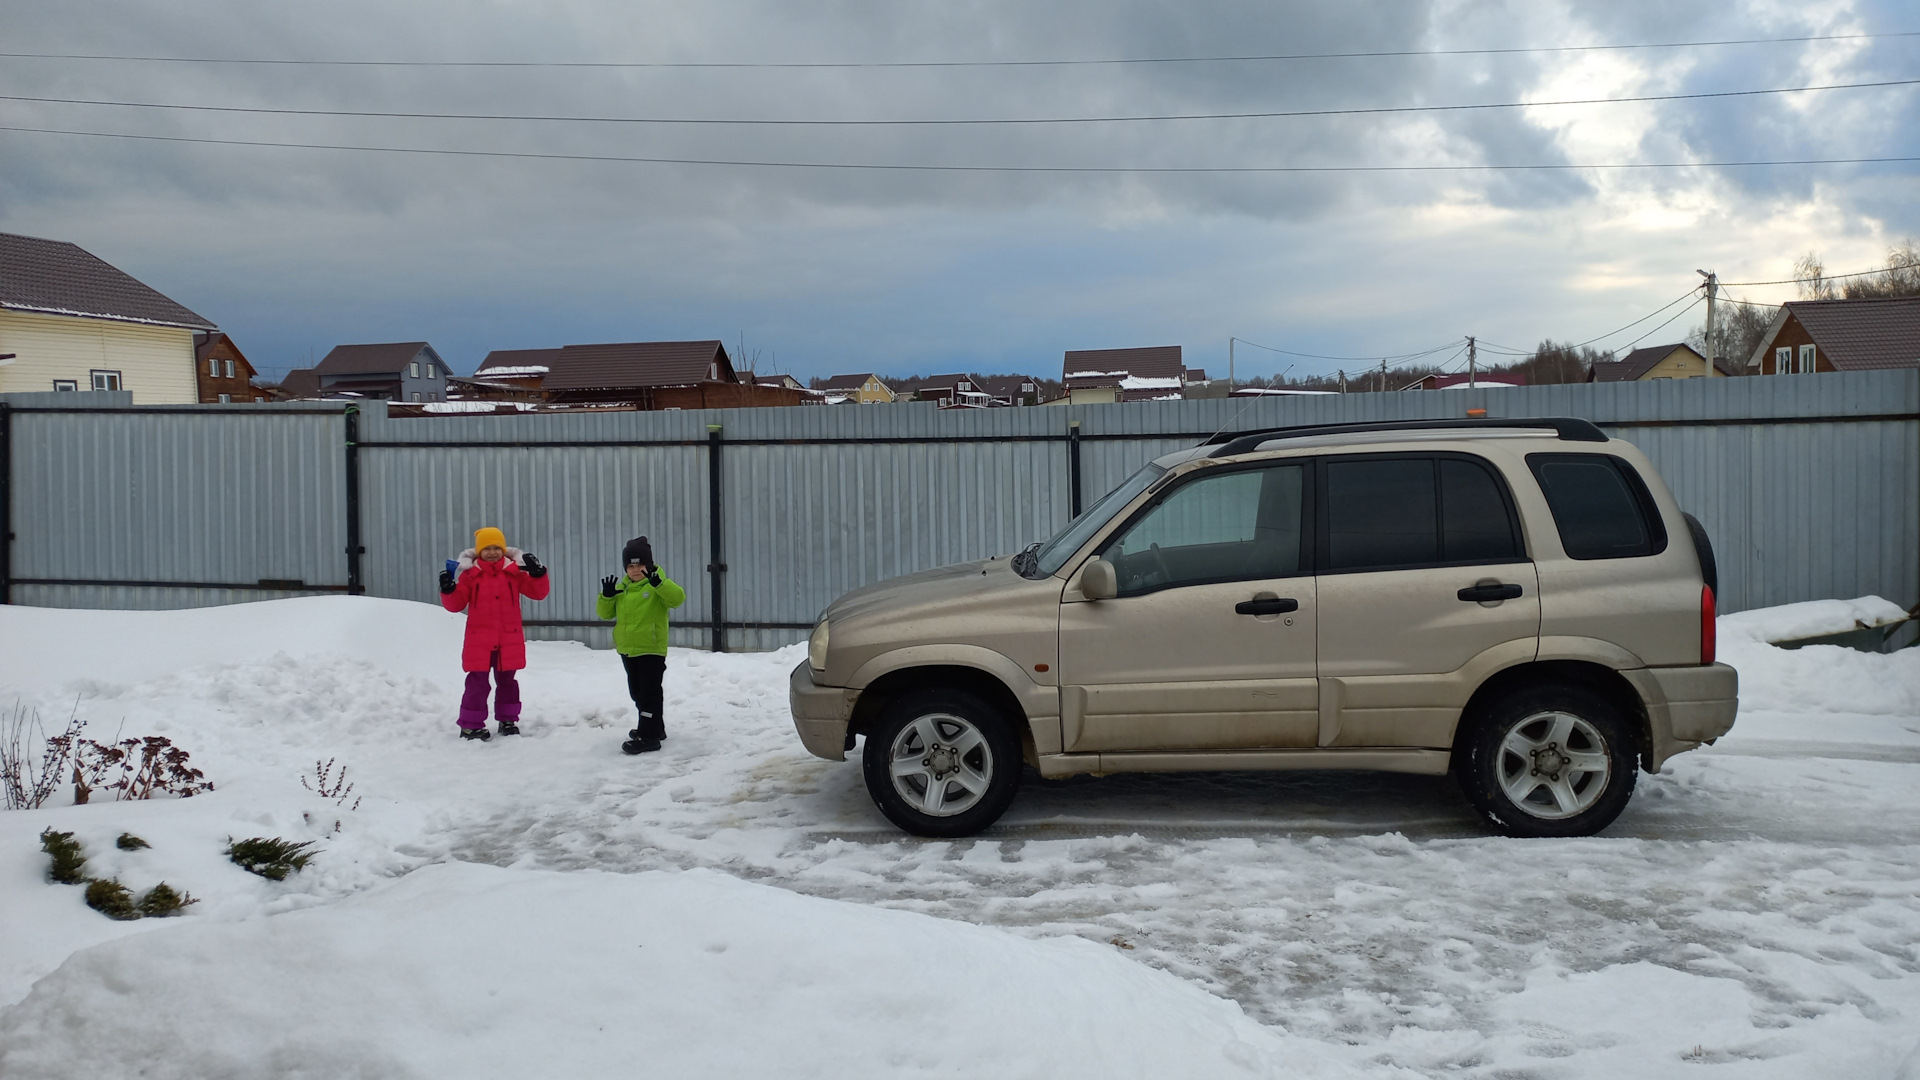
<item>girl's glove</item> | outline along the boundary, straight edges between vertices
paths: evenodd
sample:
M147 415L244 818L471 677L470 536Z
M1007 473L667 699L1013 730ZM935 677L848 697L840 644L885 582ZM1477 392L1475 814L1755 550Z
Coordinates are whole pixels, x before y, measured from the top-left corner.
M615 575L609 575L601 579L601 595L607 598L614 598L617 594L616 590L617 578Z
M455 590L455 581L454 576L451 571L443 569L439 576L439 591L443 594L452 594Z
M522 555L522 567L530 578L540 578L546 576L548 569L539 562L530 552Z
M650 585L655 588L660 587L662 580L660 570L657 566L651 566L646 579Z

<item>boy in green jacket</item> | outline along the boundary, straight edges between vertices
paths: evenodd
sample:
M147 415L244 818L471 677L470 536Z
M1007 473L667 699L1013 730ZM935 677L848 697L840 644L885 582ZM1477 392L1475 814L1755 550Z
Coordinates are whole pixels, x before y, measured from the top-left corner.
M643 536L626 542L622 555L626 576L609 575L601 581L602 589L596 605L598 618L615 620L613 640L626 672L630 696L638 709L639 721L621 748L630 755L660 750L665 735L662 711L663 697L662 686L668 642L668 611L685 603L685 589L664 576L654 561L649 540Z

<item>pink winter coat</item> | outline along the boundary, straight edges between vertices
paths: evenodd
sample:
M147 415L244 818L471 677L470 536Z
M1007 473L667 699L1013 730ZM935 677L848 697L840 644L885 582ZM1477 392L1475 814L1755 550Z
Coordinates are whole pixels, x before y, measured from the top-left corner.
M520 670L526 666L525 641L519 600L522 595L535 601L546 599L550 590L550 576L531 578L518 563L521 552L509 548L507 557L493 564L477 560L471 550L462 553L454 592L440 595L443 604L450 612L468 612L461 660L464 672L488 671L493 650L500 650L500 670Z

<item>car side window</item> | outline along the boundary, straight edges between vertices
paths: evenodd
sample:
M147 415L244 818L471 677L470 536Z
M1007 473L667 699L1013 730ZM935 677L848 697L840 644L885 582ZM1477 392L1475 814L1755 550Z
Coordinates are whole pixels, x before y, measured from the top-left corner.
M1202 476L1175 487L1106 545L1101 554L1115 565L1120 596L1138 595L1168 588L1227 581L1267 579L1301 572L1304 465L1235 470Z
M1379 457L1329 460L1326 464L1326 571L1347 572L1517 561L1526 558L1504 488L1488 466L1467 456L1385 455Z
M1666 548L1666 534L1645 483L1629 464L1609 454L1531 454L1526 458L1544 493L1567 555L1579 561L1656 555Z

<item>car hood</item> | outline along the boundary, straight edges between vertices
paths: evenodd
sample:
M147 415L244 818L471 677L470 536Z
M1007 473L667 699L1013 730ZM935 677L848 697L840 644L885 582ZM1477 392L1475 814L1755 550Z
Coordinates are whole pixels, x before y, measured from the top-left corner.
M836 623L872 615L894 615L929 606L942 606L958 600L1031 585L1029 581L1012 572L1009 558L999 557L935 568L874 583L844 594L829 605L824 617Z

